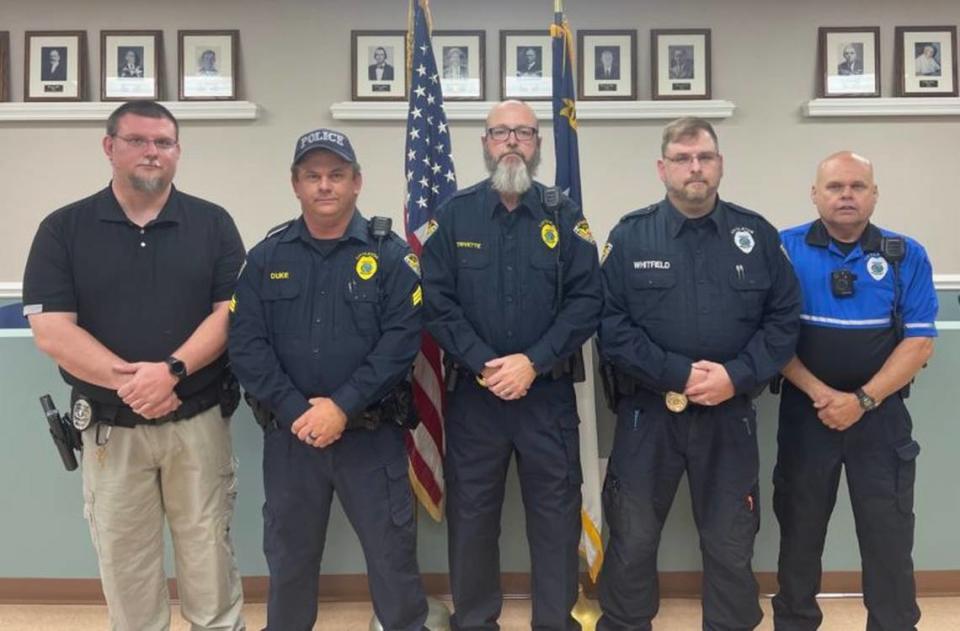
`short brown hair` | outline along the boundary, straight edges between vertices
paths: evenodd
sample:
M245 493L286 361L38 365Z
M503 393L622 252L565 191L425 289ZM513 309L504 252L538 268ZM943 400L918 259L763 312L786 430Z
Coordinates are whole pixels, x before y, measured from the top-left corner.
M117 132L118 122L124 115L134 115L148 118L161 119L167 119L174 125L177 138L179 133L179 125L177 120L171 112L164 106L154 101L130 101L121 105L112 112L107 120L106 129L107 136L115 136Z
M697 117L684 117L675 120L670 123L664 128L662 136L661 155L665 157L668 144L683 139L691 138L697 136L701 131L705 131L709 135L713 141L718 152L719 150L719 145L717 136L712 126L707 120Z

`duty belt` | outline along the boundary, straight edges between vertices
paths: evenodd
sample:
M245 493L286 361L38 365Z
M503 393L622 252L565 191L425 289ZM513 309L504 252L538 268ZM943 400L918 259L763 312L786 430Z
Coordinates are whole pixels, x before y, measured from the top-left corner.
M129 406L110 404L94 401L74 390L71 396L71 405L75 410L78 401L85 401L91 409L90 415L91 421L107 425L131 428L140 425L158 425L190 418L220 403L219 385L215 383L199 393L183 401L176 410L164 416L153 419L148 419L134 412Z

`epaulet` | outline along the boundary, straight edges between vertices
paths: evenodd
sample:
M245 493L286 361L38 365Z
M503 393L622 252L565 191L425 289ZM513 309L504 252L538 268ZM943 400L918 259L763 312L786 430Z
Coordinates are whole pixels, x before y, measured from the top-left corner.
M453 199L473 194L486 182L482 181L470 186L465 188L459 189L453 193L449 199Z
M267 239L273 237L282 233L297 220L295 219L291 219L268 230L264 238Z
M731 210L738 213L750 216L763 218L761 214L757 212L738 205L733 203L724 201L723 204L727 206Z
M621 222L630 219L642 217L651 215L657 211L659 207L659 204L652 204L649 206L644 208L638 209L626 214L621 220Z

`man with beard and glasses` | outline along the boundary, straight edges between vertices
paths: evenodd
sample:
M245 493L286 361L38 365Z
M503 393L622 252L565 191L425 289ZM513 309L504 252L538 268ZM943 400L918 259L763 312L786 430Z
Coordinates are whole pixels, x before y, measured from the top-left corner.
M243 244L233 221L222 207L178 191L172 183L180 155L177 121L166 108L150 100L124 103L110 115L102 145L114 173L111 183L100 192L53 212L41 222L29 254L23 282L24 309L39 349L54 358L71 390L72 423L82 430L84 513L89 522L113 631L169 630L170 610L164 566L164 521L168 522L173 543L181 613L194 630L243 630L242 591L229 535L236 490L229 421L240 393L230 374L226 354L229 303L244 256Z
M600 581L600 602L603 612L597 628L602 631L649 630L658 609L657 556L660 534L682 475L686 470L703 559L703 629L709 631L753 629L762 618L751 562L759 521L757 424L752 398L792 358L799 330L800 295L798 283L775 228L757 213L719 199L717 192L724 168L714 128L702 118L681 118L665 127L657 171L666 188L665 200L626 215L613 230L602 254L604 305L599 332L600 352L615 370L618 421L602 497L610 534Z
M571 370L572 358L597 327L602 298L596 249L588 224L575 204L563 195L554 201L533 178L541 156L537 117L527 104L511 100L492 107L481 139L490 178L457 193L440 208L423 252L423 277L427 327L445 351L448 398L445 418L447 506L451 587L455 610L451 624L457 631L497 629L502 605L498 542L506 475L511 458L515 455L523 499L532 567L532 627L539 630L569 631L581 628L570 614L576 600L581 506L578 419Z

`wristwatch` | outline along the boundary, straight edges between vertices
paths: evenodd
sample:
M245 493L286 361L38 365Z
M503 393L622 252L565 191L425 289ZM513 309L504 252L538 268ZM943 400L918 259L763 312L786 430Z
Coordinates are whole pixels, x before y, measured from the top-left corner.
M872 397L866 393L862 388L857 388L854 393L858 400L860 407L865 411L870 411L874 409L878 406L878 402Z
M181 380L187 376L187 371L185 363L181 360L173 356L171 356L165 359L165 362L168 366L170 373L179 380Z

